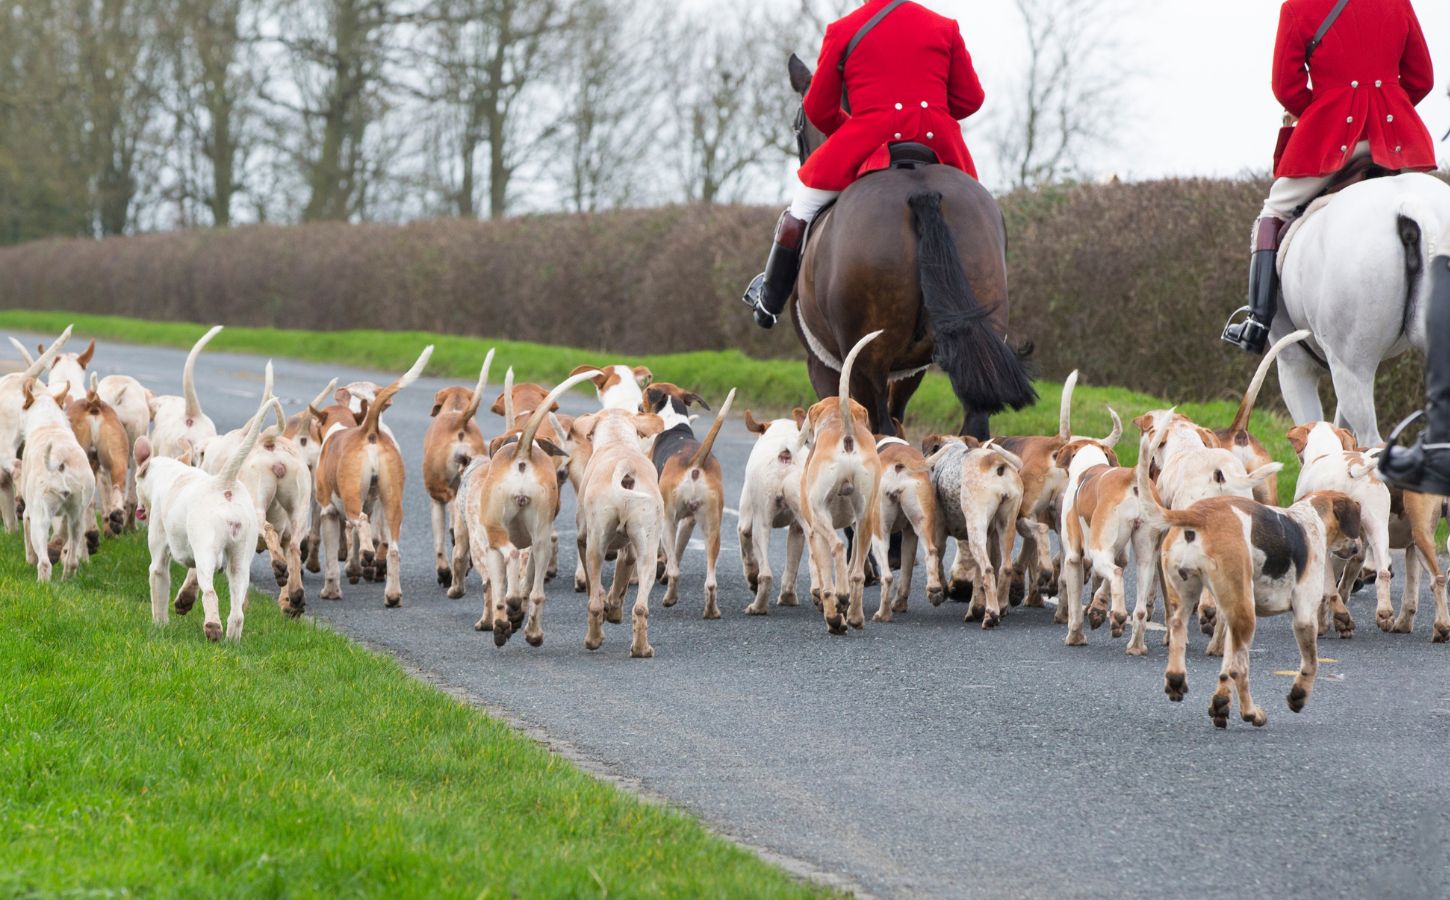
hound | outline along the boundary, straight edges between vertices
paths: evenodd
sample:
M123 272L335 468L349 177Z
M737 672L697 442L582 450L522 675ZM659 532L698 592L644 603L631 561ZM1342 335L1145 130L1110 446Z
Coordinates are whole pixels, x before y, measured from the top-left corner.
M450 557L444 553L450 526L449 507L456 497L462 472L473 459L486 453L487 447L482 432L474 419L480 406L495 351L490 349L483 363L478 381L472 393L461 387L442 388L436 393L430 415L433 419L425 435L423 462L425 488L430 496L436 572L439 584L445 588L450 587L452 576Z
M218 598L213 581L218 570L225 573L229 589L229 613L226 632L228 640L241 640L245 605L250 582L250 563L256 549L259 528L254 501L238 477L259 436L267 409L278 401L265 395L239 444L215 476L174 459L155 456L146 437L137 446L138 469L139 521L149 521L148 541L151 558L149 572L153 623L161 627L167 624L171 561L194 570L204 608L204 634L213 643L222 638Z
M906 612L914 573L918 545L925 547L928 599L935 607L945 598L941 575L938 508L928 460L921 452L897 436L878 439L876 447L882 468L880 491L881 519L886 536L901 533L900 573L893 604L878 611L872 620L889 622L892 612Z
M93 358L96 346L93 338L82 353L59 353L54 356L50 364L47 385L53 390L65 385L69 390L69 397L79 398L87 394L87 385L86 370ZM38 352L43 354L45 349L44 345L38 345ZM21 346L12 338L14 344Z
M397 392L412 384L421 374L434 348L428 345L408 373L377 394L361 424L350 428L339 423L330 425L325 436L315 477L315 490L322 513L321 540L325 557L325 584L320 596L324 599L341 599L338 571L337 541L344 519L347 530L347 572L350 583L355 583L365 570L385 569L385 605L393 609L401 604L402 597L399 568L405 474L404 463L396 441L380 425L380 418ZM383 538L381 547L375 547L372 516L382 514L378 530Z
M49 393L31 376L22 385L24 462L16 461L12 469L25 504L23 524L27 563L37 567L37 581L44 583L51 581L52 565L49 548L52 522L58 520L63 540L61 551L62 577L68 579L88 556L84 533L95 492L95 476L62 408L68 386L61 386L58 396Z
M263 542L268 550L279 591L277 603L284 615L295 618L305 610L302 576L302 542L307 533L314 503L313 478L304 449L289 433L289 423L283 418L278 404L276 424L263 430L237 476L254 501ZM215 438L209 446L203 465L204 472L218 473L245 438L245 428ZM269 365L263 395L271 397L271 370Z
M13 532L17 525L17 482L11 461L17 457L24 442L24 387L30 380L38 378L49 366L71 335L72 326L68 326L55 342L37 358L31 359L23 347L12 339L12 343L19 347L26 366L25 370L0 376L0 464L0 507L0 521L6 533Z
M223 330L223 326L215 326L208 331L194 344L185 361L182 378L183 395L179 397L173 395L157 397L152 408L153 432L149 443L151 455L178 459L188 454L199 464L204 454L206 443L215 437L217 433L214 423L203 411L195 386L194 371L197 358L208 343Z
M476 565L485 576L484 609L474 629L492 631L496 647L502 647L529 613L524 639L535 648L543 643L541 613L546 597L544 587L551 549L550 535L560 507L556 457L563 451L537 435L554 401L573 386L598 374L591 370L573 375L554 388L528 419L516 440L507 434L493 440L487 464L477 460L469 476L465 503L468 509L468 544ZM529 581L526 611L523 580ZM527 567L522 555L528 551Z
M1303 463L1296 486L1295 501L1317 491L1337 491L1348 495L1360 504L1364 535L1363 545L1371 571L1375 572L1377 597L1376 620L1382 631L1393 631L1395 615L1391 593L1392 581L1389 531L1391 502L1389 489L1379 477L1377 465L1358 449L1352 432L1326 422L1300 424L1288 432L1289 440ZM1335 623L1343 639L1352 635L1354 628L1346 603L1352 580L1360 571L1358 565L1350 565L1342 588L1336 595L1340 602L1333 604Z
M596 372L592 379L602 409L616 409L632 412L639 410L644 401L643 388L653 381L653 373L647 368L640 365L632 368L622 365L598 366L582 365L577 367L570 373L570 377L588 371Z
M314 485L324 434L327 430L323 420L324 403L333 393L336 383L334 378L329 385L301 410L287 420L284 435L296 445L306 463L309 484ZM309 490L311 497L308 532L302 538L300 549L306 570L315 574L321 571L320 554L321 543L320 534L321 510L314 491ZM345 427L354 427L358 422L345 407L338 407L334 412L340 415L326 424L341 424Z
M1166 591L1169 645L1164 691L1173 702L1181 702L1187 691L1185 658L1187 619L1205 589L1214 590L1226 627L1225 647L1217 686L1208 711L1215 726L1225 729L1231 706L1231 684L1237 691L1241 718L1259 727L1267 722L1267 713L1252 700L1249 685L1250 656L1257 617L1291 612L1302 665L1287 696L1290 710L1301 712L1310 695L1317 672L1318 610L1334 591L1333 574L1326 557L1332 553L1341 558L1357 556L1361 519L1357 502L1339 492L1310 492L1284 511L1245 498L1219 497L1202 501L1185 510L1169 510L1158 501L1144 466L1138 467L1137 480L1143 511L1154 527L1166 531L1162 546L1161 569ZM1151 456L1148 435L1142 441L1142 454Z
M946 497L955 497L957 506L950 516L943 514L937 537L945 540L948 518L957 529L953 534L958 543L961 574L972 582L972 599L963 621L981 620L983 630L996 627L1005 613L1010 585L1011 551L1023 498L1022 459L994 443L976 446L964 440L949 440L927 460L935 484L955 483L944 491Z
M670 383L652 383L645 391L644 411L653 413L661 419L662 429L655 438L651 456L657 470L664 509L664 547L666 554L667 590L661 605L671 608L678 600L680 563L696 523L700 523L706 543L706 566L704 619L720 619L717 598L717 565L720 549L724 509L723 473L719 461L712 455L712 448L735 397L734 388L729 392L703 441L697 440L690 426L689 406L695 404L709 408L698 394L685 391Z
M759 436L748 458L739 506L738 532L744 573L755 600L743 611L748 615L765 615L774 577L769 561L769 545L772 529L787 528L787 559L777 599L777 606L792 607L797 605L796 582L805 545L801 484L805 459L800 428L805 419L805 411L797 407L792 417L757 423L749 409L744 413L745 428ZM811 587L818 590L813 563Z
M873 551L879 560L887 559L887 549L882 529L879 496L881 465L865 408L849 398L852 365L863 348L883 332L877 331L863 337L851 350L841 368L838 396L821 400L808 410L802 433L808 452L802 482L802 514L812 554L821 575L822 611L830 634L845 634L847 626L862 629L866 554ZM882 566L880 613L891 603L892 576L889 567ZM856 528L849 561L845 543L837 533L837 528ZM843 598L849 602L844 617L838 605Z
M490 409L504 418L505 435L518 435L536 410L543 407L547 414L538 427L536 437L563 451L563 455L555 458L558 464L557 476L560 484L571 480L577 493L579 474L571 465L576 447L570 431L572 418L555 414L560 406L555 400L544 406L543 401L550 391L537 384L527 383L515 385L512 366L506 372L503 390ZM549 561L545 577L549 581L557 577L557 528L551 531ZM576 561L576 593L584 590L582 561Z
M1432 642L1439 643L1450 641L1450 606L1447 602L1447 584L1445 575L1439 563L1435 538L1437 526L1449 513L1446 498L1391 489L1390 547L1406 551L1405 582L1401 611L1392 628L1395 633L1412 633L1419 600L1421 568L1429 574L1436 613L1432 631Z
M79 444L85 452L97 481L97 490L108 531L112 536L120 535L126 524L127 516L125 495L130 481L131 446L125 429L115 410L98 396L96 375L92 373L90 390L67 404L66 415ZM89 550L94 553L99 539L98 533L93 543L94 523L94 507L87 514L87 538Z
M1058 529L1064 540L1062 590L1058 598L1058 609L1053 621L1068 624L1067 646L1081 646L1087 644L1082 631L1084 611L1081 601L1084 578L1082 557L1073 555L1068 535L1073 521L1077 517L1078 496L1083 487L1099 475L1118 466L1118 460L1114 449L1122 434L1121 420L1114 409L1108 408L1114 427L1107 439L1074 438L1054 455L1054 464L1067 474L1062 504L1062 520Z
M994 439L991 443L1008 451L1022 461L1023 500L1016 528L1024 540L1013 571L1013 589L1020 584L1023 604L1029 607L1043 607L1043 590L1056 594L1061 564L1060 554L1054 556L1049 539L1061 523L1061 499L1066 486L1066 472L1052 463L1055 453L1071 440L1071 403L1079 375L1075 369L1065 380L1060 401L1059 431L1056 435L1004 437Z
M665 511L656 470L644 451L644 442L661 432L663 424L656 415L611 408L576 419L575 426L590 448L590 459L583 473L577 507L577 538L580 556L584 559L589 598L586 649L595 650L602 644L604 618L616 623L622 620L623 597L633 577L637 577L638 589L632 612L631 658L650 658L655 653L648 640L648 600L662 539ZM607 553L618 553L614 576L607 598L602 583L602 569Z

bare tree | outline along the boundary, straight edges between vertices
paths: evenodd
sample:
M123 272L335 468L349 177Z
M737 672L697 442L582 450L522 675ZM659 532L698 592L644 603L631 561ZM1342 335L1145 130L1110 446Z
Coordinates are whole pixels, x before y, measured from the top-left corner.
M569 33L570 52L563 58L557 74L563 107L555 132L567 166L561 192L569 208L578 211L592 211L637 201L650 191L639 176L658 154L657 137L663 126L663 112L669 85L657 70L658 58L653 47L669 16L669 8L660 3L641 3L634 0L585 0L576 11L575 22Z
M751 176L763 176L767 170L783 169L791 148L789 124L798 100L791 91L784 67L794 41L795 22L785 24L763 12L728 18L711 16L688 22L673 44L684 57L671 66L676 75L675 98L684 196L689 201L710 204L734 199L750 186Z
M168 95L176 133L175 166L183 198L196 194L208 209L212 225L231 225L233 198L241 188L241 173L256 136L250 124L255 117L255 100L265 78L256 59L253 18L259 10L253 0L170 0L168 33L172 83Z
M1013 0L1026 29L1028 56L1024 71L1005 100L992 101L997 111L987 136L1014 187L1031 186L1081 174L1087 154L1111 140L1111 131L1122 118L1119 108L1127 75L1121 64L1121 51L1110 30L1117 17L1118 0Z
M572 23L574 4L565 0L441 0L440 13L429 52L440 78L433 98L454 121L451 138L458 169L453 198L457 214L470 217L478 214L479 155L486 146L487 207L490 217L499 218L508 213L510 183L527 150L544 129L539 117L520 117L521 101L562 49L558 40Z

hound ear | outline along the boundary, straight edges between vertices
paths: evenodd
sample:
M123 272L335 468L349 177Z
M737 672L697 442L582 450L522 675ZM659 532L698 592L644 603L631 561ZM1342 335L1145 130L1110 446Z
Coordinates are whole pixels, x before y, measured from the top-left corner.
M34 402L34 388L37 383L35 378L27 378L22 387L23 398L22 410L29 410Z
M923 454L928 457L933 456L945 446L947 442L946 438L938 434L931 434L922 439L921 450Z
M365 399L361 399L359 402L359 421L366 419L369 408L369 402Z
M333 401L340 405L348 405L352 395L348 389L344 388L339 388L334 392Z
M601 373L589 380L600 390L608 376L604 370L596 366L586 364L578 366L570 372L569 377L571 378L584 372L593 371L598 371Z
M802 427L807 419L807 415L806 411L799 407L795 407L792 412L792 416L798 428Z
M639 414L634 417L638 435L642 440L659 434L663 429L663 421L660 417L653 414Z
M152 456L152 447L150 443L149 438L143 435L137 439L134 449L135 462L139 468L144 465Z
M1207 448L1219 448L1219 441L1216 435L1211 431L1200 426L1196 429L1200 438L1204 443Z
M706 402L702 396L694 392L687 392L683 398L687 406L690 405L697 405L707 411L711 411L710 405Z
M430 412L430 417L436 418L440 413L446 398L445 395L447 389L441 389L435 395L435 402Z
M495 415L502 416L505 412L505 397L501 392L491 406L490 411Z
M892 417L892 421L896 435L904 440L906 439L906 430L902 421L898 418Z
M1304 451L1307 444L1308 436L1313 427L1306 424L1300 424L1289 430L1287 437L1296 453L1302 457Z
M667 399L667 395L661 390L652 385L644 390L644 400L640 412L650 412L660 408Z
M1335 431L1346 451L1357 451L1359 448L1355 436L1347 429L1340 427L1336 427Z
M183 465L191 465L193 452L193 447L190 441L183 438L180 442L184 449L182 453L176 460Z
M1153 423L1153 417L1146 413L1139 416L1133 420L1133 424L1144 434L1148 433L1152 427Z
M553 443L545 439L536 437L534 443L549 455L555 457L566 457L568 453Z
M751 410L747 409L744 414L744 423L747 430L752 433L759 434L764 434L768 428L768 424L758 422L754 418Z
M496 456L512 435L505 434L496 437L489 443L488 450L488 455L491 457Z
M78 356L77 360L82 368L87 368L93 357L95 349L95 340L92 339L85 350Z
M788 69L791 86L798 94L803 96L810 87L813 73L809 66L793 52L788 60Z
M653 374L649 368L642 366L635 366L633 371L637 384L642 388L649 384L653 381Z
M1359 503L1347 495L1336 495L1333 501L1334 513L1340 524L1340 530L1348 539L1357 540L1362 536L1362 509Z
M1054 455L1053 458L1054 465L1063 469L1068 469L1074 456L1079 448L1077 444L1069 444L1059 449Z

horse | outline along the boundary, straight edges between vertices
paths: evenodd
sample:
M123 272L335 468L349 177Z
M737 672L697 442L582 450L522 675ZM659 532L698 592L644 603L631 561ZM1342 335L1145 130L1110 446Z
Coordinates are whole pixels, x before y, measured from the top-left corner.
M1374 383L1379 364L1412 348L1426 352L1426 315L1431 289L1428 267L1439 235L1450 223L1450 185L1428 174L1411 173L1365 180L1319 202L1324 206L1307 214L1280 254L1282 302L1269 332L1274 342L1297 329L1308 329L1313 337L1284 351L1278 361L1281 391L1296 425L1324 419L1317 385L1325 367L1330 372L1337 401L1335 424L1351 429L1362 447L1375 447L1383 443L1375 412Z
M812 223L795 289L792 320L806 352L809 377L820 399L836 395L842 358L866 333L883 332L856 360L850 392L869 412L873 434L892 436L932 362L944 370L963 409L961 433L984 440L989 437L989 417L1008 408L1021 409L1037 400L1023 357L1005 342L1008 313L1005 222L994 197L977 181L962 171L938 163L877 171L854 182ZM825 140L809 122L801 106L794 126L801 163ZM814 73L793 53L788 64L791 86L803 99Z

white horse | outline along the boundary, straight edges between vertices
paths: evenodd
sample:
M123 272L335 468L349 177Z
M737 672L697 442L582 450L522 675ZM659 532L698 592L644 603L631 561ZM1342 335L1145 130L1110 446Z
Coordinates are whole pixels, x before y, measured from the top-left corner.
M1283 300L1270 332L1273 341L1303 327L1314 335L1304 343L1287 348L1277 361L1282 392L1295 424L1324 420L1317 386L1323 371L1321 360L1328 365L1337 400L1336 424L1350 428L1365 448L1383 443L1375 412L1374 381L1380 363L1413 347L1426 351L1426 314L1430 292L1429 266L1440 235L1450 224L1450 185L1424 173L1374 179L1346 188L1303 221L1280 257Z

